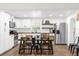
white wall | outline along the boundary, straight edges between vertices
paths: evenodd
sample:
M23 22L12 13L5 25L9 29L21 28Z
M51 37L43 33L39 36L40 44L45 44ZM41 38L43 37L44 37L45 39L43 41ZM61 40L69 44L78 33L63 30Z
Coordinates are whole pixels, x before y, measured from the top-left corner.
M9 39L9 23L10 17L7 13L1 12L0 13L0 54L6 51L12 47L12 43L10 42L13 40Z
M71 16L67 18L68 30L68 42L67 40L68 44L67 42L68 46L69 44L74 42L75 38L75 32L76 24L75 26L76 22L75 24L75 18L73 14L72 16Z
M76 36L79 36L79 21L76 21Z

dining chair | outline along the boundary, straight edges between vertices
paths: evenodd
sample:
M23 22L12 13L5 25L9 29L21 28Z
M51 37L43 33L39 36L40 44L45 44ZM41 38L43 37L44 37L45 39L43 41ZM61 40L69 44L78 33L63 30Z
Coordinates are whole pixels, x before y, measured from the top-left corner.
M40 56L42 53L41 54L42 48L42 46L41 48L42 44L41 35L36 35L35 39L36 37L36 44L38 44L38 49L36 50L40 51Z
M79 51L78 46L79 48L79 36L76 44L76 46L75 44L72 48L72 54L74 54L75 48L77 50L78 49Z
M32 54L32 50L34 50L35 49L37 53L38 48L38 44L36 44L36 42L34 41L36 41L35 37L33 38L32 39L31 50L30 54Z
M20 55L23 50L24 44L23 37L21 37L20 42L19 49L19 53Z
M26 35L26 40L27 38L26 45L28 46L32 44L32 35Z
M48 50L48 55L51 49L52 53L53 55L53 49L52 40L49 39L49 33L43 33L41 34L42 40L42 52L44 50Z
M79 43L78 45L73 47L73 53L71 54L74 54L75 49L76 51L76 56L78 56L79 50Z
M29 50L31 46L31 42L30 43L28 42L30 39L29 37L21 37L21 39L20 39L19 54L22 54L23 53L24 54L25 53L25 50ZM23 52L21 53L21 52Z
M76 38L73 43L70 43L69 46L70 53L72 53L72 49L74 45L75 47L77 44L78 38Z

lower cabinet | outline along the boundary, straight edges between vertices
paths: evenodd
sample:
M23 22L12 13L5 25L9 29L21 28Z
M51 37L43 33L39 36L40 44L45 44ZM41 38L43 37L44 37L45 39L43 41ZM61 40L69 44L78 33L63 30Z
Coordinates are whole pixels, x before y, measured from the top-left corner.
M11 40L10 43L13 48L14 44L14 35L10 35L9 38Z

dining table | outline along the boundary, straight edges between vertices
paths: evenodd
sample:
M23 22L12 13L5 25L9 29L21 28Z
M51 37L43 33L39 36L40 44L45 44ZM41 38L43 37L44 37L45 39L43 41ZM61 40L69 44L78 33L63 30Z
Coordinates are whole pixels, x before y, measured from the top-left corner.
M30 40L28 39L30 38L22 37L24 39L19 39L20 42L22 40L24 43L23 47L25 48L22 48L24 51L25 53L25 50L31 50L32 48L33 42L33 38L35 38L35 39L34 42L35 40L35 45L37 45L35 49L36 49L36 51L40 50L42 55L42 50L50 50L52 49L52 53L53 55L53 47L52 40L43 40L43 39L40 34L35 35L37 34L33 35L31 34L32 39ZM43 48L43 43L41 42L47 42L45 41L49 41L48 48ZM30 47L25 47L28 45ZM19 47L19 51L21 48L21 47ZM27 43L30 41L31 43ZM21 43L20 44L21 46ZM51 49L50 49L50 48L51 48Z

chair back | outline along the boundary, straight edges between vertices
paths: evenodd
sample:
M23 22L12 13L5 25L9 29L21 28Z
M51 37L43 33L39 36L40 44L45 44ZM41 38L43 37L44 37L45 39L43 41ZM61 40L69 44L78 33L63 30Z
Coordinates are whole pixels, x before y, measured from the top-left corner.
M21 38L20 43L23 44L26 38L22 37Z
M32 40L32 36L30 35L26 35L26 39L28 40Z
M41 37L43 40L48 40L49 38L49 33L43 33L42 32Z

